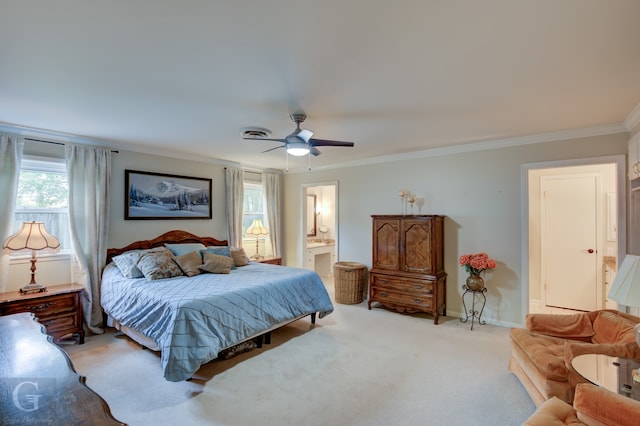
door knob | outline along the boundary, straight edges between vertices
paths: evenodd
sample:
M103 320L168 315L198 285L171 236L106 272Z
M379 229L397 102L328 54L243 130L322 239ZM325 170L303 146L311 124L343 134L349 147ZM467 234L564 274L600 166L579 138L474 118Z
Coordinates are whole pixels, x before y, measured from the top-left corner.
M590 254L594 253L594 250L593 249L589 249L586 251Z

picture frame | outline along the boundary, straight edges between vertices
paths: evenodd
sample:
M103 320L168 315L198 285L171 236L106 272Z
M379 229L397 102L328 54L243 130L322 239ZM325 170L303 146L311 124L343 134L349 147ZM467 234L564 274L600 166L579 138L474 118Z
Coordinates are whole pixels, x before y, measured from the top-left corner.
M124 197L125 203L125 220L145 220L212 219L212 179L142 171L126 169L125 174L125 192Z

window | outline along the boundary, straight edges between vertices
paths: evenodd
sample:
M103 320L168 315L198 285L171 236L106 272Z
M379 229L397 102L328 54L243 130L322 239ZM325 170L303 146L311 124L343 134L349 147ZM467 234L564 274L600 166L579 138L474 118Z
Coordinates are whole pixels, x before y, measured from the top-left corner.
M261 184L249 183L245 183L244 186L243 215L243 220L242 233L246 238L246 231L251 225L254 219L261 219L264 225L265 223L266 225L264 211L264 192Z
M46 159L34 157L25 157L22 161L14 217L14 232L17 232L24 221L38 221L43 222L48 232L60 240L61 250L69 250L71 246L68 217L68 186L66 166L62 160Z

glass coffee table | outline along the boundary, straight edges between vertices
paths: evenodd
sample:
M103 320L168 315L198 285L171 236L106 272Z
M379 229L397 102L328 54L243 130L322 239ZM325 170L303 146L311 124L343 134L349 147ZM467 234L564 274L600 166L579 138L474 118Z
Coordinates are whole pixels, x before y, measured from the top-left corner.
M605 388L609 390L636 400L640 401L640 361L636 360L610 356L599 354L583 354L575 357L572 361L573 368L585 379L594 384ZM635 372L637 381L634 381L634 370L639 370Z

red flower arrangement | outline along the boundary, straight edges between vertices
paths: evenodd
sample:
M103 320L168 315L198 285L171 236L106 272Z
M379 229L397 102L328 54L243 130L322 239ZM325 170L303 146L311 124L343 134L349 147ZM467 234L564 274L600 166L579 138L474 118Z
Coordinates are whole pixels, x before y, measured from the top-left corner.
M462 255L459 260L459 264L464 267L465 267L466 271L472 275L478 275L488 269L494 269L497 265L495 260L490 258L486 252L482 252L482 253Z

